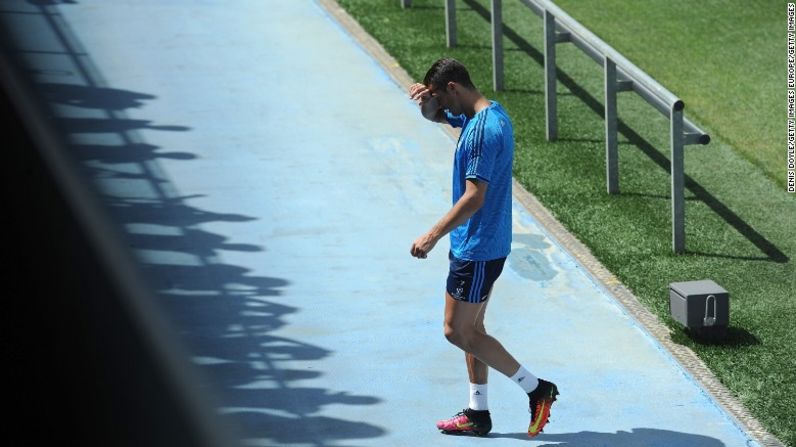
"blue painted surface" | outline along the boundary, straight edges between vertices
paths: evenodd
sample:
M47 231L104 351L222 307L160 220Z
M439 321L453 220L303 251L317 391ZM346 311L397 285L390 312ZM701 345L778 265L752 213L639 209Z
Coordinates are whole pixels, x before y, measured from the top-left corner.
M450 207L450 172L454 143L442 130L425 121L404 93L314 1L120 1L84 0L51 8L17 0L6 2L5 9L28 12L15 18L18 36L32 51L23 55L80 164L127 235L166 310L222 407L218 410L238 426L248 445L374 446L485 445L728 447L755 445L569 255L515 201L513 252L494 291L485 325L531 372L558 383L562 394L544 435L527 440L527 401L517 386L492 371L489 401L495 425L491 440L441 436L432 424L467 405L467 378L462 354L444 340L441 328L448 242L442 241L426 261L409 257L409 245Z

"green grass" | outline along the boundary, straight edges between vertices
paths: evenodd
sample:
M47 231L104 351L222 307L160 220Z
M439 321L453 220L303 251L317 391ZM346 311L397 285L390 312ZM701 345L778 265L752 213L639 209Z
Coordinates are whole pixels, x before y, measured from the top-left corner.
M602 38L684 100L687 114L706 124L711 135L719 137L763 170L785 189L785 140L786 132L785 110L786 76L784 58L786 53L785 14L787 1L773 0L742 1L738 0L705 0L696 2L687 0L648 1L600 0L599 4L574 0L560 0L556 3L596 34Z
M421 79L430 64L439 57L452 55L470 67L475 83L491 98L502 102L514 119L516 140L515 177L530 191L616 275L653 312L674 329L674 340L692 348L721 380L772 433L791 446L796 447L796 333L793 320L796 312L796 197L788 195L767 166L770 151L777 160L784 120L784 92L777 90L784 82L784 59L763 69L772 54L785 56L782 44L765 40L763 30L750 39L739 35L740 15L756 24L765 23L776 32L784 26L784 3L718 2L623 2L619 0L561 1L596 32L686 101L686 115L712 134L711 145L686 147L687 202L686 207L687 254L678 256L671 253L667 120L631 92L620 95L620 195L608 196L605 185L602 107L602 69L573 46L558 46L559 86L559 142L547 143L544 137L544 100L541 62L542 22L517 1L504 0L506 91L491 92L491 55L487 0L458 1L459 47L446 49L442 1L414 0L414 8L402 11L397 0L338 0L398 61L416 79ZM726 343L709 345L695 342L678 329L668 316L668 286L670 282L712 278L731 292L731 330ZM620 23L608 21L609 11L617 11L635 31L621 32L613 29ZM689 29L701 25L664 42L658 32ZM715 7L714 22L694 16ZM696 68L680 60L709 61ZM736 68L733 54L746 64ZM688 12L664 14L669 8ZM776 13L763 12L764 6L776 9ZM725 42L711 46L697 42Z

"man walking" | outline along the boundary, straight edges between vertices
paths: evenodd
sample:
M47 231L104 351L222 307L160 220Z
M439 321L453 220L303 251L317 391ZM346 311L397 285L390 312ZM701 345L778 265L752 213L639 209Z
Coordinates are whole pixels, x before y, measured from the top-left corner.
M487 385L488 367L497 370L518 384L528 396L531 416L527 434L534 436L541 432L549 417L551 406L558 394L556 385L536 377L516 361L496 339L487 334L484 325L484 315L493 284L500 274L510 250L512 220L511 187L514 140L511 120L500 104L487 99L475 88L464 65L453 59L445 58L434 62L422 82L410 86L410 97L418 102L423 116L432 121L463 128L457 144L453 169L453 208L426 233L415 240L411 248L412 257L425 258L443 236L450 233L450 268L446 288L444 327L445 338L464 351L470 383L470 399L468 407L451 418L437 423L437 428L447 434L469 433L484 436L491 430L492 424L487 402Z

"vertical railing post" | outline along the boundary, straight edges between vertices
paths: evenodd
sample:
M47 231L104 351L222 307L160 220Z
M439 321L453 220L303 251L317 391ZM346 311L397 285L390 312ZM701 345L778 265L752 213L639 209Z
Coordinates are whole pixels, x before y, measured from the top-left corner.
M676 106L671 108L670 120L671 164L672 228L672 237L673 251L679 254L685 252L684 203L684 155L683 114L682 109Z
M502 8L502 0L492 0L491 5L492 39L493 85L494 91L499 91L503 90L504 81L503 58Z
M411 7L411 0L401 0L401 4L402 8L406 9L407 8Z
M456 14L455 0L446 0L445 3L446 27L447 48L454 48L457 44Z
M605 56L604 61L605 87L604 86L605 99L605 116L604 114L605 126L606 156L606 169L607 189L609 194L619 194L618 159L617 120L617 75L616 64L609 58Z
M555 17L548 10L544 10L544 34L545 92L546 114L546 136L548 141L553 141L557 140L557 112L556 83L556 40Z

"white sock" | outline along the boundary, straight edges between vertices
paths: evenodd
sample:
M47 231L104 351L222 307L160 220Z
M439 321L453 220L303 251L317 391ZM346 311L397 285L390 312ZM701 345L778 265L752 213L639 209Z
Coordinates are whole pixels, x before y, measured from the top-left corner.
M509 378L521 387L522 387L526 394L531 392L537 387L539 379L522 366L521 365L517 372Z
M487 395L487 384L478 384L470 383L470 395L469 408L473 410L479 411L488 410Z

